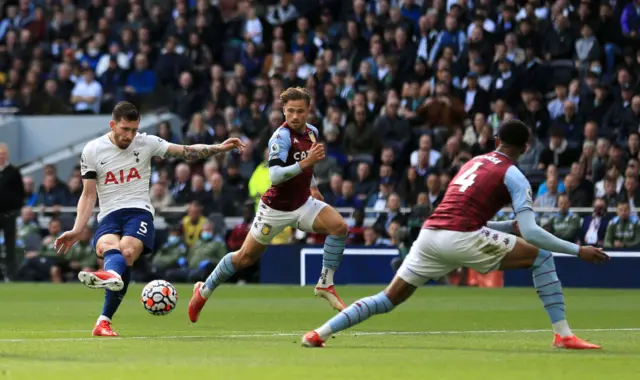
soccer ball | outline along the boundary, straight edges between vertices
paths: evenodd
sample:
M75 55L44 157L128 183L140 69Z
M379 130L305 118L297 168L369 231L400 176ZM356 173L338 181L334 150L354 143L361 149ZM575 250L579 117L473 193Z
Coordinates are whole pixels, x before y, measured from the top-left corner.
M173 285L167 281L163 280L155 280L150 282L143 288L141 296L141 301L145 309L150 313L157 316L166 315L172 311L176 307L178 299L177 291Z

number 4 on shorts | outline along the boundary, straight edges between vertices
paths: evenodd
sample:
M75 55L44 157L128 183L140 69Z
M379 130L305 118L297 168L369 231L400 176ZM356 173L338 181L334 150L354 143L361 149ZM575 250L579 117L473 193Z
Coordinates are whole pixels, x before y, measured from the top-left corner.
M458 176L454 182L454 184L460 186L459 191L461 192L465 192L467 188L473 185L477 176L474 172L484 163L479 162L475 162L472 167L467 170L459 176Z

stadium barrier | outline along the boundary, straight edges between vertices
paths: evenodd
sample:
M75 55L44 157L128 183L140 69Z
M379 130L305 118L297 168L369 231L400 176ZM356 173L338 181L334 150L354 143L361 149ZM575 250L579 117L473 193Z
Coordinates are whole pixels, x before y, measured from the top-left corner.
M620 251L616 250L609 253L612 258L610 262L600 265L586 263L574 256L554 253L558 275L565 287L610 288L640 288L640 278L636 271L640 263L640 251ZM262 283L277 284L297 284L302 286L315 284L322 267L323 246L293 245L276 245L268 248L260 263L260 277ZM394 273L390 265L390 260L399 254L395 248L369 248L347 246L341 265L334 278L336 284L365 284L386 285L393 277ZM531 272L527 270L504 271L504 287L533 286Z

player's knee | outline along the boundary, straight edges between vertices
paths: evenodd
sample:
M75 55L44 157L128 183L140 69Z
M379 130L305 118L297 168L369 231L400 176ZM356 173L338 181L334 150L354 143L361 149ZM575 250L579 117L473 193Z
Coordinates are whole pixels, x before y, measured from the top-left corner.
M330 234L336 236L347 236L348 232L348 227L345 221L341 219L341 221L331 228L331 230Z
M122 254L127 262L127 266L132 266L135 262L137 260L138 254L137 250L133 247L123 247L121 250Z
M102 242L98 244L96 248L96 252L99 258L104 258L104 253L109 251L112 250L119 250L119 246L115 243L109 242Z

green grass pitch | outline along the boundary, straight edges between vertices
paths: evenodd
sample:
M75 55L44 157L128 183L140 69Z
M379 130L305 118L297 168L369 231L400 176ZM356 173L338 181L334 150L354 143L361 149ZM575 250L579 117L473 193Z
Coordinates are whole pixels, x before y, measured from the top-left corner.
M139 301L141 285L132 286L113 324L123 338L92 338L89 333L101 309L103 294L76 285L1 284L0 289L0 379L206 379L439 379L581 379L639 379L640 370L640 292L635 290L603 290L567 289L566 296L569 321L580 337L603 345L604 350L586 352L554 350L550 347L552 336L547 318L533 289L484 289L428 287L419 290L411 300L390 314L376 317L350 331L331 338L326 349L303 349L299 344L302 333L320 325L334 313L323 300L314 298L311 288L276 286L224 286L216 292L202 313L200 322L194 325L188 322L186 308L191 292L189 286L180 286L178 308L168 316L156 317L146 313ZM341 286L339 290L346 303L379 291L382 287Z

